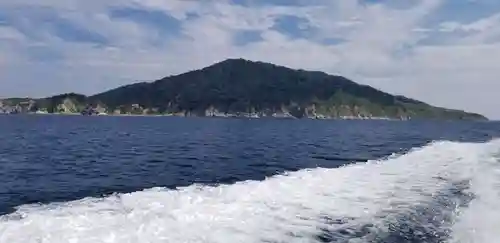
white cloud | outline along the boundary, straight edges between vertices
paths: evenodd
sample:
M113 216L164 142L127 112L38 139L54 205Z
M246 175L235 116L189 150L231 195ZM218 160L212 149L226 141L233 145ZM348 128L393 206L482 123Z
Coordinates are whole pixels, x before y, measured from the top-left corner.
M23 41L25 40L25 36L22 33L15 29L11 27L7 26L0 26L0 37L2 41Z
M421 0L404 8L394 8L385 4L362 4L353 0L314 0L314 5L286 6L261 5L249 6L232 5L229 1L143 0L108 1L56 0L37 2L25 0L14 1L0 0L0 7L4 10L41 7L53 10L55 14L73 24L81 26L104 37L107 41L104 47L89 43L69 42L51 35L42 25L37 30L42 38L34 41L13 27L0 25L0 72L0 79L6 88L0 95L46 95L51 89L56 92L73 91L91 93L138 80L151 80L205 66L229 57L240 57L271 62L297 68L325 71L334 74L340 74L359 82L368 84L387 91L406 95L438 105L485 113L492 117L500 118L500 112L492 108L500 105L494 90L500 90L500 83L496 79L500 73L495 67L500 60L500 13L467 23L448 21L434 23L432 27L424 24L429 17L436 14L442 0ZM146 26L129 20L110 18L109 9L120 7L130 7L152 11L161 11L182 21L181 35L172 40L163 40L154 26ZM275 19L282 15L291 15L307 19L314 30L307 39L301 38L297 39L272 29ZM48 62L32 59L28 50L35 42L60 55L60 60ZM262 41L239 47L233 43L235 31L252 30L261 32ZM336 45L327 45L320 41L328 38L341 39ZM435 44L421 44L428 39L435 39ZM440 41L440 35L447 35L446 41ZM30 70L20 75L19 70ZM153 45L152 40L162 40Z

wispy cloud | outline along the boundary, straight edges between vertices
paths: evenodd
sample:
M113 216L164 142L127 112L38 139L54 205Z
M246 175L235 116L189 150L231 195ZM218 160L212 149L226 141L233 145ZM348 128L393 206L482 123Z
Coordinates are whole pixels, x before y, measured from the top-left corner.
M500 113L496 108L500 103L494 90L500 90L500 82L496 79L500 74L496 67L500 60L500 2L491 0L393 0L385 1L363 0L269 0L119 0L100 1L94 0L52 0L38 1L22 0L12 1L0 0L0 68L1 96L47 95L60 92L75 91L89 94L138 80L151 80L205 66L230 57L239 57L272 62L297 68L319 70L342 75L387 91L406 95L439 105L485 113L490 116L500 118Z

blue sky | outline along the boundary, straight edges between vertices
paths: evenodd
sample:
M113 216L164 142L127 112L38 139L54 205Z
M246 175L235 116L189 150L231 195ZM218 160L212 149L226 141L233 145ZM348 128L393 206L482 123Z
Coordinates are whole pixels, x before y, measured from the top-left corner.
M152 80L206 66L225 59L237 57L270 62L291 67L323 71L348 77L357 82L370 85L392 93L402 94L437 105L483 113L493 118L500 118L500 99L496 98L500 87L498 63L500 63L500 0L346 0L183 0L78 0L74 1L56 0L33 1L29 0L0 0L0 97L25 96L39 97L70 91L91 94L137 81Z

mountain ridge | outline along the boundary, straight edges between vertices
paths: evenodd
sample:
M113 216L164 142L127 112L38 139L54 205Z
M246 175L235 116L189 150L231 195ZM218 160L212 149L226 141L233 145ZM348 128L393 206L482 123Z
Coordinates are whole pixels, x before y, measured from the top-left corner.
M32 106L26 109L30 111L43 109L50 113L56 113L60 111L72 113L98 109L97 113L120 114L164 114L188 116L228 116L316 118L354 118L371 119L376 118L399 119L445 119L488 120L480 114L432 106L422 101L400 95L394 95L367 85L359 84L347 78L322 72L297 69L259 61L252 61L240 58L230 58L202 68L175 75L168 76L151 82L143 82L125 85L90 96L86 96L74 93L65 94L34 100Z

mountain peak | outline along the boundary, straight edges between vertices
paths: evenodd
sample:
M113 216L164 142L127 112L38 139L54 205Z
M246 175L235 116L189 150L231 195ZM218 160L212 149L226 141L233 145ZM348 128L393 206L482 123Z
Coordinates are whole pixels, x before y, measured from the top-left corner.
M303 70L298 70L288 67L267 62L253 60L242 58L228 58L221 61L217 62L198 71L205 71L214 68L230 69L234 71L242 71L247 69L247 71L254 70L252 71L275 70L273 71L280 70L286 72L305 71ZM314 73L319 73L318 71Z
M218 62L208 67L214 66L229 65L234 65L251 64L256 64L260 63L261 64L265 64L262 62L254 61L242 58L228 58Z

